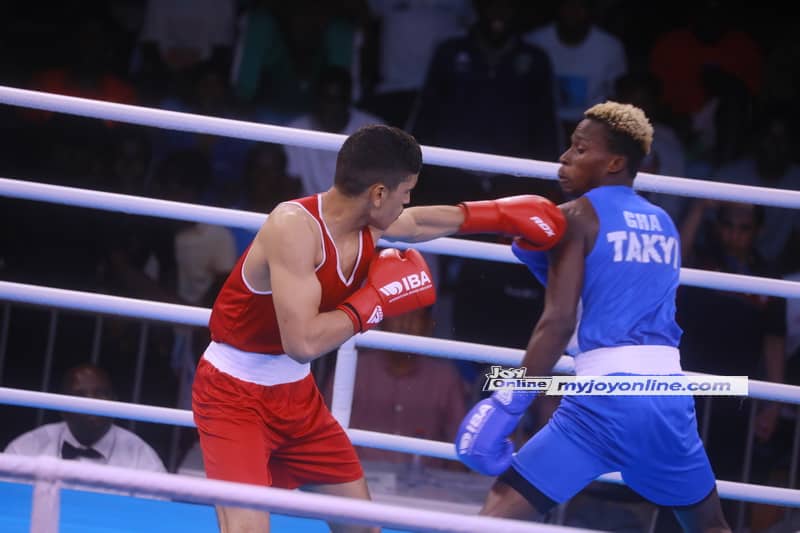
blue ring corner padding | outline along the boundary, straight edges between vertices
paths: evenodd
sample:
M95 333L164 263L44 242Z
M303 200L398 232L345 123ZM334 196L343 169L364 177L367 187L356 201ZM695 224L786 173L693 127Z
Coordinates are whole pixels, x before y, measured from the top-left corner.
M177 531L190 531L194 533L218 533L216 515L212 506L191 503L149 499L68 489L61 489L60 533L173 533ZM0 482L0 530L4 533L29 533L33 486L25 483ZM320 520L271 514L271 532L314 533L326 533L330 531L328 525ZM385 532L402 533L395 530L384 529Z

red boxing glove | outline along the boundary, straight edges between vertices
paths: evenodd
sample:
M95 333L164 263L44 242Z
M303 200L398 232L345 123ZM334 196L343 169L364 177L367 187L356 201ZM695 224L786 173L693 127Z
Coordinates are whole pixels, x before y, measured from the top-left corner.
M393 248L382 250L372 261L363 287L358 290L336 308L346 313L353 323L355 332L363 332L377 325L385 317L391 317L434 304L436 300L436 294L430 270L421 254L417 250L409 249L403 252Z
M498 233L513 237L521 237L520 245L533 250L548 250L558 243L566 230L566 220L560 209L551 201L543 197L535 195L520 195L495 200L468 202L458 204L464 212L465 220L459 229L459 233Z

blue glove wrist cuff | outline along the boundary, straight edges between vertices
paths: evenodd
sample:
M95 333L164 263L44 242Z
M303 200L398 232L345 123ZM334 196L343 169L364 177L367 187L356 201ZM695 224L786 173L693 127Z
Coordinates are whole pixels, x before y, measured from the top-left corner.
M499 404L503 410L511 414L521 414L531 405L538 393L533 391L515 390L509 388L496 391L492 396L493 400Z

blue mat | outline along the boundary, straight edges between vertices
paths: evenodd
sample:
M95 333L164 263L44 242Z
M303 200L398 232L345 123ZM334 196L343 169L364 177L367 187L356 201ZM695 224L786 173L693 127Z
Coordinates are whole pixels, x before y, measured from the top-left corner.
M60 522L60 533L173 533L177 531L190 531L194 533L218 533L215 511L212 506L137 498L125 496L64 489L61 493ZM0 533L29 533L33 486L27 484L0 482ZM323 521L272 514L271 519L271 532L314 533L330 532L329 526ZM385 532L403 533L395 530L384 529Z

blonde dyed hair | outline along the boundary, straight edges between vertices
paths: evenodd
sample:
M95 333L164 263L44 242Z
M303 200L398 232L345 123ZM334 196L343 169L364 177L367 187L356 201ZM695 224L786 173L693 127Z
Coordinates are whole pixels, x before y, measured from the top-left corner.
M607 124L611 129L628 136L637 142L642 148L645 154L649 154L653 139L654 130L645 113L639 108L629 104L625 104L612 101L608 101L595 105L585 111L584 116Z

